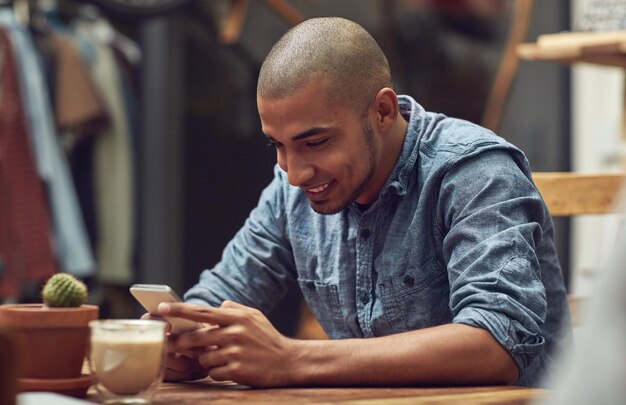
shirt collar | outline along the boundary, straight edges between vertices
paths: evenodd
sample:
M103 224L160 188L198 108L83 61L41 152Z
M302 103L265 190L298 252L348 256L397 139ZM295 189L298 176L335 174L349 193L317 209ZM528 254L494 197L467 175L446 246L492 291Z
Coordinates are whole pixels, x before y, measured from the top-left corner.
M418 146L419 133L420 134L425 111L414 99L409 96L399 96L398 99L400 113L408 122L407 131L404 141L402 150L397 162L380 193L381 197L393 189L400 196L407 194L408 185L418 154L415 150Z

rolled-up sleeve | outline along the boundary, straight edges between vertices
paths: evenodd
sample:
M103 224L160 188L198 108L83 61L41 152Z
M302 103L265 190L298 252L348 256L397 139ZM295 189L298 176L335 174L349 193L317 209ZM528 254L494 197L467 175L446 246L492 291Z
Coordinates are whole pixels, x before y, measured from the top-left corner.
M447 264L450 287L450 306L454 322L484 328L510 353L517 365L522 376L527 367L545 350L545 340L541 333L547 314L546 289L542 281L540 264L535 250L543 236L542 225L546 219L547 211L539 194L519 164L506 151L494 150L466 160L449 170L442 182L439 209L442 225L445 229L443 252Z
M253 210L243 226L225 248L221 260L212 268L202 272L198 283L186 292L184 298L186 302L216 306L228 299L269 312L286 292L290 282L295 282L292 250L284 231L285 223L284 192L285 182L279 169L275 168L275 179L262 193L257 207Z

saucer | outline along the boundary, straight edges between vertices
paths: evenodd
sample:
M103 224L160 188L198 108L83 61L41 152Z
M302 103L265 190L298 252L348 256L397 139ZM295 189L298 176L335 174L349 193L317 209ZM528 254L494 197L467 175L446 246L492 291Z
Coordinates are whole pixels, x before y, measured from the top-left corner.
M75 378L52 378L48 379L34 378L18 378L18 389L20 392L31 391L46 391L53 392L69 396L81 398L85 397L89 388L93 382L93 375L83 374L79 377Z

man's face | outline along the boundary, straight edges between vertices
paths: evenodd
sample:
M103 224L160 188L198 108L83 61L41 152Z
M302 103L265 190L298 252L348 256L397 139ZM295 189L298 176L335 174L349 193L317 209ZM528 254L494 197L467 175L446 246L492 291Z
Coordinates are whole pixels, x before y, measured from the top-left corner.
M321 214L333 214L342 210L353 201L363 204L371 204L377 197L379 190L370 190L371 181L376 173L378 159L375 135L366 118L360 116L353 108L329 102L327 82L323 80L310 82L292 96L279 99L257 99L258 107L263 129L271 144L276 148L278 165L287 173L290 184L301 188L306 194L314 210Z

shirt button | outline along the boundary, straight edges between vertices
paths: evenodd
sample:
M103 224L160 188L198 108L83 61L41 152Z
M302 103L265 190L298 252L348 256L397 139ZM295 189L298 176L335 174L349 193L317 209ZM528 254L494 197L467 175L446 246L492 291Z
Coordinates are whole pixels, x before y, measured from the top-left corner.
M363 293L360 297L360 300L363 305L367 304L369 300L369 295L367 293Z
M372 232L368 229L365 229L361 231L361 237L365 240L366 240L370 237L371 233Z
M404 281L403 279L404 284L410 287L413 287L414 285L414 278L411 276L407 275L406 277L405 275Z

